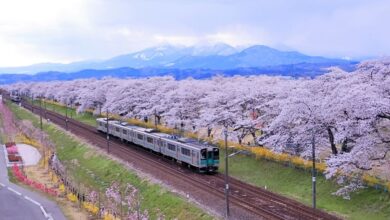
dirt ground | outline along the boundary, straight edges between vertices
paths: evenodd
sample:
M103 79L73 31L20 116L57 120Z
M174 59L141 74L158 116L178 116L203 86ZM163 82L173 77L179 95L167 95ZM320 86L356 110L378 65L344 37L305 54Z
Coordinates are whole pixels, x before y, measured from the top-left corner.
M83 210L79 208L79 204L77 203L73 203L69 201L64 197L66 196L62 196L60 197L56 197L55 200L59 205L67 218L73 220L86 220L91 219L88 214L88 213ZM48 172L47 164L45 169L42 165L36 165L34 166L29 166L24 168L25 173L29 179L35 180L46 185L46 186L53 187L59 186L54 183L53 182L53 178L51 174Z

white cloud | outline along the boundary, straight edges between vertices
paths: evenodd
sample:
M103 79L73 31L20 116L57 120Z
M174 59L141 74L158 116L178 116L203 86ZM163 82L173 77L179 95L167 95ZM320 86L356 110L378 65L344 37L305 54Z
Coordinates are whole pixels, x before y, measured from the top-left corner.
M153 37L157 43L162 44L166 43L175 45L175 44L179 45L183 45L188 46L195 44L199 41L199 38L194 36L183 36L167 35L163 35L157 34L159 35L154 35L154 37Z
M390 54L390 31L387 27L390 19L390 2L385 0L375 0L371 1L355 0L336 1L320 0L316 1L304 0L298 2L285 0L249 0L237 1L227 0L207 1L203 0L195 1L170 0L164 1L151 0L145 1L110 0L0 0L0 66L9 66L30 64L38 62L66 62L87 59L107 58L163 43L190 45L205 42L223 42L236 46L252 44L263 44L280 48L290 48L314 55L349 57Z

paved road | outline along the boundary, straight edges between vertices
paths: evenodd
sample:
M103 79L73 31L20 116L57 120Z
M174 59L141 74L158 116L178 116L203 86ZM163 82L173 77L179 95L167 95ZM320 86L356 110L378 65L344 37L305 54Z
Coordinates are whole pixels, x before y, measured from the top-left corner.
M4 151L4 146L0 144L0 220L45 220L49 219L58 220L66 220L63 214L55 202L51 201L44 197L34 192L28 190L8 181L8 174L6 165ZM15 212L16 211L17 215L14 214L10 215L10 214Z
M0 219L9 220L25 220L29 219L34 220L44 220L46 219L39 207L37 205L7 189L7 187L0 187L0 212L1 214Z

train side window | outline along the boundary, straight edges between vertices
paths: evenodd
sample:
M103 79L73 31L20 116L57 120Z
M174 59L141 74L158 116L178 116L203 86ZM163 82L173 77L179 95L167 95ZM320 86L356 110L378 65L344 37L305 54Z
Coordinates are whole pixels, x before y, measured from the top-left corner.
M153 145L153 138L149 137L147 137L147 141L148 143L152 143Z
M127 130L123 129L122 133L123 131L123 134L127 134Z
M104 124L104 127L107 128L107 124Z
M116 132L119 132L120 130L120 128L116 127Z
M190 156L190 150L185 148L181 148L181 152L183 155Z
M172 151L176 151L176 146L172 144L168 143L168 149Z
M141 134L137 134L137 138L141 140L143 140L143 135Z

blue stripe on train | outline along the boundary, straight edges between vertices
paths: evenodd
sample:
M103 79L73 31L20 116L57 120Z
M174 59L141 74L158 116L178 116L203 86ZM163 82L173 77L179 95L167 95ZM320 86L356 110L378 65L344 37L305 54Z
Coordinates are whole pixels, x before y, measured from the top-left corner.
M208 165L212 165L219 164L219 160L215 160L211 159L205 160L206 159L202 160L201 161L200 165L204 165L204 166Z

